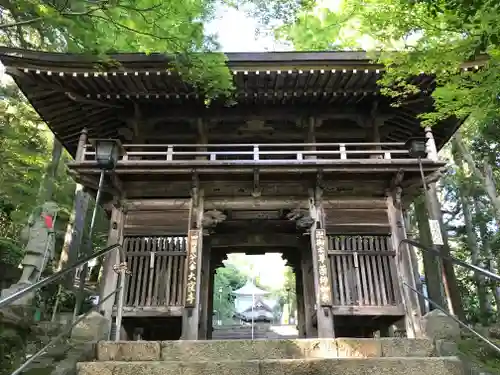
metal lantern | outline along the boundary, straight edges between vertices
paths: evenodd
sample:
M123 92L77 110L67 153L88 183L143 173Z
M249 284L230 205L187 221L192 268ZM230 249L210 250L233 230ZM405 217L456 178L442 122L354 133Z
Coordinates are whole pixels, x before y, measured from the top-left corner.
M427 139L423 137L420 137L416 138L410 138L405 144L410 156L414 158L424 158L427 156L426 143Z
M121 142L116 139L96 139L91 141L95 149L95 159L97 163L99 168L103 170L113 170L117 163L119 158L122 154L122 149Z

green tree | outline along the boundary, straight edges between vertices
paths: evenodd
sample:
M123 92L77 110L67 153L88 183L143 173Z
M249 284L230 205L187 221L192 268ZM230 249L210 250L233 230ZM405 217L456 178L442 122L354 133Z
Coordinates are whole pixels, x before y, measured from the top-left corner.
M214 293L213 297L214 301L213 309L217 314L217 318L223 320L231 318L234 312L234 296L232 292L240 288L245 284L247 277L233 265L227 263L224 267L218 268L214 279Z
M432 95L435 101L435 111L422 116L425 124L432 124L451 115L462 118L472 115L476 120L495 119L499 114L498 96L500 91L499 68L500 49L499 40L500 27L497 21L500 15L500 4L495 1L484 1L474 2L454 0L432 2L433 6L427 1L397 0L356 0L343 2L341 9L323 8L303 11L296 20L277 29L276 36L289 41L298 49L360 48L362 40L378 51L372 58L387 65L386 71L381 81L385 88L385 93L401 100L414 93L417 88L409 82L409 78L423 73L433 75L438 86ZM462 71L463 64L472 60L476 61L469 64L472 69ZM463 7L453 8L459 2ZM473 69L476 64L482 69ZM464 6L468 11L462 12Z

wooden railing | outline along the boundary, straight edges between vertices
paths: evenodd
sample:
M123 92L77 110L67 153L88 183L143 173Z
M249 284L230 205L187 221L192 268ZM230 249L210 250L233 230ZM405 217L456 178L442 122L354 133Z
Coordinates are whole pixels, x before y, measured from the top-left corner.
M289 144L285 143L275 144L188 144L166 145L142 144L127 144L123 146L125 152L121 157L122 161L132 160L174 163L180 163L188 161L206 163L213 163L222 162L226 164L231 162L240 163L248 162L252 163L267 162L304 162L318 160L330 160L373 159L411 159L404 143L295 143ZM86 145L82 161L90 161L95 160L95 151L91 145Z
M128 280L125 292L125 306L134 307L177 306L184 306L184 285L186 254L186 237L156 237L124 237L124 248L129 269L132 273Z
M392 248L390 236L329 236L329 242L328 251L332 276L332 286L334 306L345 307L356 307L360 310L364 309L376 311L373 307L383 314L385 307L389 311L393 307L401 306L401 302L397 278L395 258L395 252Z

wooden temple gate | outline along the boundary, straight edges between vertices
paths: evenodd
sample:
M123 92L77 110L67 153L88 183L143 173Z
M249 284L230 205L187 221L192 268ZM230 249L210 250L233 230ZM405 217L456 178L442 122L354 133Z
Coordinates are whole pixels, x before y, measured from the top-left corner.
M128 279L125 295L125 307L131 307L184 306L185 288L184 284L186 264L186 236L129 236L124 238L124 247L126 254L127 263L132 274Z
M387 236L337 236L328 236L328 254L332 280L333 310L335 314L344 315L354 315L403 314L401 298L398 286L395 256L396 252L392 248L391 238Z
M418 115L432 109L433 77L421 74L412 81L422 90L396 109L380 92L378 82L385 67L373 63L363 52L265 53L226 54L235 89L235 104L229 108L224 100L215 100L207 107L203 93L170 68L167 56L132 54L113 56L117 63L104 67L85 56L8 50L0 52L3 66L75 159L67 164L77 181L93 194L98 189L102 167L88 138L120 140L123 144L116 164L103 181L102 205L110 214L112 224L107 244L123 243L130 275L126 287L124 318L147 324L156 319L161 328L183 326L183 339L198 339L200 323L213 309L207 299L214 291L202 285L213 285L212 266L207 261L216 258L209 241L192 241L188 276L187 253L187 231L207 231L234 237L245 234L249 226L260 236L266 227L272 235L301 237L312 218L310 245L301 244L302 259L296 245L288 246L301 277L304 305L303 317L310 328L316 313L317 337L332 337L334 325L342 326L343 321L368 321L367 316L387 316L387 321L405 317L407 334L416 336L416 322L420 313L418 297L405 295L405 312L401 296L402 280L416 287L409 251L393 248L406 238L403 216L403 201L420 192L422 174L432 183L446 163L438 159L437 152L458 128L460 122L452 117L424 130ZM104 261L102 297L116 289L117 276L113 269L119 260L109 256ZM416 156L413 142L425 142L426 157ZM110 318L115 313L111 298L101 309ZM224 215L224 220L203 217L210 209ZM256 212L255 218L238 218L238 212ZM79 220L77 233L83 233L84 220ZM191 304L188 291L196 290ZM156 202L165 201L162 209Z

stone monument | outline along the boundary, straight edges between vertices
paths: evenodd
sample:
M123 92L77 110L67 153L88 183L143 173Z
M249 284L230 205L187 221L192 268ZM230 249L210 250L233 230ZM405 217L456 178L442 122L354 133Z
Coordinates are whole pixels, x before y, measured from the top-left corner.
M59 209L58 205L54 202L49 201L34 209L28 220L27 224L23 229L21 233L21 238L26 244L24 248L25 253L22 262L23 269L22 274L18 282L14 284L9 288L2 291L2 299L39 281L41 274L54 257L55 238L54 237L54 225L56 216ZM30 294L12 303L19 305L30 305L34 294Z

